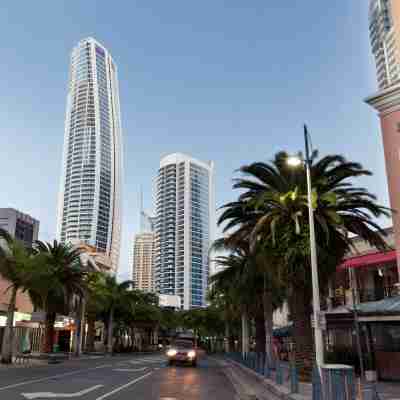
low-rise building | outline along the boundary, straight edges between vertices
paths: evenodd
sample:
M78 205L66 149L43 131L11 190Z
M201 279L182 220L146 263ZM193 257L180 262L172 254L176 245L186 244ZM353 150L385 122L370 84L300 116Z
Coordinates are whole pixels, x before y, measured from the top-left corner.
M28 246L32 246L33 242L38 239L39 225L39 221L35 219L29 215L12 208L0 208L0 228L5 230L13 237L24 242Z
M364 241L357 237L353 238L354 249L337 268L335 276L331 279L328 296L325 300L325 337L328 351L331 355L344 354L357 360L357 332L355 321L358 320L362 353L366 369L376 369L378 376L383 379L400 379L400 312L399 279L396 260L395 237L392 228L387 228L387 242L391 249L385 252L378 251Z
M29 215L12 208L0 208L0 228L4 229L13 237L23 242L26 246L31 247L34 241L38 240L39 226L39 221ZM16 310L15 319L16 323L19 321L30 319L30 314L33 310L33 306L27 293L19 291L17 295L16 304ZM0 276L0 327L5 326L6 320L6 314L10 301L11 291L9 290L10 282L9 282Z

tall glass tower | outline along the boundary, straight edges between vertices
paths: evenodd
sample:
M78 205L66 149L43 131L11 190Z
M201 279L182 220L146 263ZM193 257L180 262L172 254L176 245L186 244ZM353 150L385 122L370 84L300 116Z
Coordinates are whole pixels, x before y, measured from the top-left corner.
M156 184L156 215L155 238L155 281L156 291L161 294L172 295L178 295L181 299L181 303L184 309L202 307L206 306L206 293L208 285L209 269L209 251L213 233L215 209L213 187L213 163L202 162L183 154L177 153L164 157L161 161Z
M375 59L377 76L379 89L383 89L400 82L400 2L397 0L370 0L369 13L369 25L371 48Z
M94 247L109 258L111 268L116 272L119 261L121 222L122 150L122 141L118 87L117 68L109 52L93 38L88 38L79 42L72 52L66 112L63 161L59 203L57 234L58 239L63 242L84 242Z

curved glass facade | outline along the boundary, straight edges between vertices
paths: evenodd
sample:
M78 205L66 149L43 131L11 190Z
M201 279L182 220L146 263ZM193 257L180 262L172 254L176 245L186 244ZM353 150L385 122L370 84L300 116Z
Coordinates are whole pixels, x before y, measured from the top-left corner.
M121 180L122 171L120 117L116 66L106 49L91 37L80 42L72 51L71 60L70 77L65 126L63 172L59 203L58 226L58 239L64 242L81 241L96 247L97 251L104 253L109 257L112 268L116 270L118 266L120 242Z

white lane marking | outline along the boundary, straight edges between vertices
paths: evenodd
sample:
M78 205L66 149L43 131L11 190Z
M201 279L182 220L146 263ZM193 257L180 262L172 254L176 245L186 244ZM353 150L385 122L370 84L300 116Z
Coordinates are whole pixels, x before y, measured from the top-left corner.
M144 368L135 369L131 369L123 368L113 369L113 371L124 372L139 372L143 371L147 369L147 367L142 367Z
M105 394L95 399L98 400L103 400L124 389L127 388L144 379L151 375L152 375L153 372L150 372L140 377L133 380L124 385L117 388L112 391Z
M98 385L91 387L78 392L72 393L59 393L47 392L25 393L21 393L22 396L28 399L33 400L31 399L46 398L68 398L79 397L91 392L104 386L105 385Z
M73 375L75 374L79 374L83 372L100 368L104 368L110 365L102 365L104 366L100 366L92 368L79 370L61 374L59 374L43 378L35 379L27 381L20 382L18 383L0 387L0 391L17 387L29 384L41 382L49 380L56 378Z
M150 363L154 363L163 362L167 360L163 358L158 358L156 359L146 359L134 360L130 360L129 363L133 364Z

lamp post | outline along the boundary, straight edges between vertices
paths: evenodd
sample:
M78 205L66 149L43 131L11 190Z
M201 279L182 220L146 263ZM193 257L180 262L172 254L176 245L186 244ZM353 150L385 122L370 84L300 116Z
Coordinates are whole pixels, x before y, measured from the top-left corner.
M317 256L315 234L314 214L312 196L311 165L312 160L310 156L309 137L307 126L304 125L305 156L305 160L302 160L298 157L292 157L288 159L288 164L292 166L299 166L303 161L305 165L307 181L307 195L309 219L310 242L311 262L312 288L313 302L314 334L316 358L316 363L319 371L324 363L324 347L322 330L319 319L321 307L320 306L320 298L318 272Z

